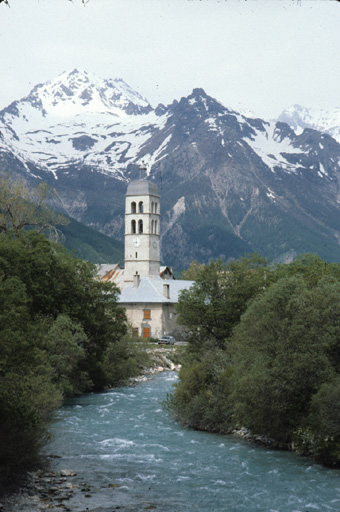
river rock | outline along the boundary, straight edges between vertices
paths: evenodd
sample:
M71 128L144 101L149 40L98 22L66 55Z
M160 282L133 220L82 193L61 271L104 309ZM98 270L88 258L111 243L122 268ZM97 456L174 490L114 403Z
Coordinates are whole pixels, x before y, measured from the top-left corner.
M73 471L69 469L63 469L65 470L61 470L60 475L60 476L65 477L71 477L78 476L76 475L78 474Z

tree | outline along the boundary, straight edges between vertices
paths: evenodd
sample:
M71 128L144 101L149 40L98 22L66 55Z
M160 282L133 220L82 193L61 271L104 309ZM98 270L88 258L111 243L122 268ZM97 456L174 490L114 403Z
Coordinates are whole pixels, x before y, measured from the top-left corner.
M85 348L87 343L87 337L81 325L73 321L68 316L60 314L57 318L46 332L42 347L47 352L49 363L54 371L52 380L65 397L80 393L91 387L91 382L87 371L81 371L81 366L84 365L86 358Z
M47 433L46 426L55 407L59 406L61 401L61 394L51 380L53 372L45 352L39 348L43 333L41 322L33 321L30 315L30 300L23 282L16 276L6 276L0 271L0 424L0 478L2 469L19 468L23 469L36 461L38 450L45 442Z
M322 384L318 392L312 398L309 413L304 428L298 430L299 438L299 447L303 452L313 456L314 459L323 464L329 466L340 465L340 377L338 374L332 381Z
M323 282L313 289L309 289L302 276L283 278L269 288L264 295L258 297L250 306L235 329L233 341L234 345L233 400L235 404L235 416L240 425L250 428L254 433L267 435L274 438L281 443L291 443L295 438L295 433L307 416L311 399L323 383L329 381L334 374L334 369L327 352L329 347L339 343L340 316L333 313L340 308L340 287L338 283ZM329 295L336 301L336 306L328 310L325 306Z
M268 272L267 261L256 255L251 255L225 265L221 260L214 261L200 269L197 269L196 280L191 288L182 292L179 299L177 310L179 315L178 321L192 331L189 341L196 348L203 346L208 341L220 349L225 348L225 342L231 336L233 328L238 322L242 314L246 309L249 300L257 294L262 293L274 276Z
M97 279L95 266L69 255L64 247L47 240L42 234L31 231L15 239L4 235L1 239L0 250L0 270L5 278L16 277L23 282L27 290L29 315L33 319L48 318L55 321L59 315L67 315L71 321L81 326L87 338L87 342L84 346L86 358L80 370L88 372L95 389L99 389L105 379L100 365L108 345L117 342L126 331L126 319L124 309L117 304L119 289L112 283L104 283Z
M205 429L211 431L226 432L231 431L233 406L230 400L230 379L232 371L229 358L225 351L217 349L213 350L206 350L197 357L192 356L183 364L179 374L180 380L176 385L175 392L171 397L169 404L177 419L184 424L197 429Z
M274 274L268 275L267 261L256 255L252 255L226 265L221 261L214 261L205 266L194 265L196 282L190 289L182 293L178 305L179 321L191 330L187 358L183 365L179 375L180 379L171 401L172 410L182 422L196 428L202 428L215 431L227 431L231 430L233 405L230 399L230 383L232 372L232 363L230 351L230 337L251 299L264 292Z
M275 268L276 279L292 276L301 276L304 280L308 287L312 288L316 286L320 280L325 279L325 278L331 281L335 281L340 280L340 267L339 263L330 263L323 260L316 254L311 253L307 253L297 257L292 263L277 265Z
M115 286L96 279L95 267L68 254L65 249L36 231L22 232L16 237L6 234L0 234L0 436L0 474L2 468L24 468L35 462L48 434L48 423L54 410L65 396L86 390L99 389L110 383L105 372L104 360L107 350L118 342L127 329L124 311L117 303L118 290ZM116 351L115 365L119 367L120 352Z
M192 261L188 269L184 270L183 271L181 275L181 279L186 280L194 280L194 282L203 270L205 266L205 264L199 262L194 260L195 261Z
M68 223L67 219L63 216L52 211L46 206L53 194L46 184L42 183L35 189L30 188L22 180L14 181L8 178L0 177L0 233L7 234L11 233L18 236L23 229L34 229L40 232L46 232L57 238L58 232L55 225L64 225Z

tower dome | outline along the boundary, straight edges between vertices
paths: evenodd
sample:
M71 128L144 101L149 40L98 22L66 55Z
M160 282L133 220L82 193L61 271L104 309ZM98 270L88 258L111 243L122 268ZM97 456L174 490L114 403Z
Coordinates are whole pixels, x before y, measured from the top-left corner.
M158 188L156 184L150 181L142 179L141 179L130 182L127 188L127 191L126 196L138 196L142 195L149 196L147 195L159 196L159 193Z

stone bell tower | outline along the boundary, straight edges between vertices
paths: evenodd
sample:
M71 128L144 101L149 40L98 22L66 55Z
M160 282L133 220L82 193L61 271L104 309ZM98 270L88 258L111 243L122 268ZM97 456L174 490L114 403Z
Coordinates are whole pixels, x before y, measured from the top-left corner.
M157 185L149 180L141 179L131 182L128 186L126 195L125 212L125 262L124 281L131 282L144 276L159 277L160 273L160 198Z

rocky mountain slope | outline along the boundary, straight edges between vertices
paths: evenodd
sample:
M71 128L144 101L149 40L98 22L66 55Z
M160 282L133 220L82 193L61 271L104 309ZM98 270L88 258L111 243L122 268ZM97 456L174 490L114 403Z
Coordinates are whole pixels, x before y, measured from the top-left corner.
M306 127L292 125L292 120L273 122L246 116L227 108L198 88L188 96L167 106L161 105L154 109L147 101L121 80L103 80L88 73L75 70L63 74L55 80L35 87L27 97L15 102L0 112L0 170L23 175L33 184L43 179L56 188L59 198L55 204L60 210L106 234L123 240L124 195L128 181L138 178L141 161L146 163L148 176L158 184L162 198L162 260L178 269L188 265L192 259L206 261L213 257L237 257L246 252L257 251L273 260L287 261L302 252L317 252L326 259L340 261L340 195L339 188L340 166L340 144L327 133Z

